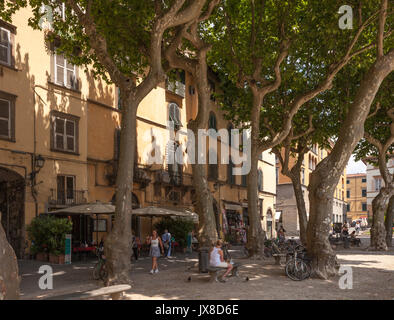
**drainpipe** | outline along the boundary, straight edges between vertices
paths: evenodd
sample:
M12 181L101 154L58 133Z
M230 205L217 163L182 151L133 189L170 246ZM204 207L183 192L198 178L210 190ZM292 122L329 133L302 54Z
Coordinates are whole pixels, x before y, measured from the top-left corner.
M35 206L35 217L39 216L38 215L38 208L37 191L35 187L36 183L36 174L34 174L35 169L36 149L37 140L36 139L36 113L35 106L36 102L35 95L35 87L33 87L33 140L34 138L33 145L33 153L31 156L31 167L32 171L31 180L31 193L34 200Z

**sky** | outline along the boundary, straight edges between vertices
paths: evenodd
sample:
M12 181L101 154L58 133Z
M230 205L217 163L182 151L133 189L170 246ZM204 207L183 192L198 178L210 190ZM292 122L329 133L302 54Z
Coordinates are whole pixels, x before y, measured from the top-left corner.
M366 173L366 168L365 164L361 161L355 162L354 157L353 155L352 155L348 163L346 173L349 174L362 173Z

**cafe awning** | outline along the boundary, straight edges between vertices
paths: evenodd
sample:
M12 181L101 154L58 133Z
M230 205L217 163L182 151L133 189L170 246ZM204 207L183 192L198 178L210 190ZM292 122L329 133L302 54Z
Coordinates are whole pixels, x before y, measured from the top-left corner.
M232 203L224 203L224 206L226 210L241 211L242 213L242 209L241 205Z
M115 206L109 203L102 203L98 201L97 202L80 205L76 206L72 206L54 211L50 212L50 214L61 215L78 215L107 214L111 214L115 213Z
M145 217L172 217L189 218L198 223L198 216L197 214L186 209L179 209L181 210L174 209L150 206L142 208L136 209L132 211L134 215Z

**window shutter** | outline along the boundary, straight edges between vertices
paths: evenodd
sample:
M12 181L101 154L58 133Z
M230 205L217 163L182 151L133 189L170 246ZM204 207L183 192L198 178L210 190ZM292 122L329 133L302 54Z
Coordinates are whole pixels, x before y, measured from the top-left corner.
M62 55L56 54L55 57L55 62L56 60L55 67L55 79L57 84L62 85L67 85L64 83L65 69L65 65L64 56Z
M114 138L114 158L115 160L119 160L120 156L120 138L121 130L119 129L115 129Z
M10 41L10 32L7 30L3 28L0 28L0 61L6 64L10 64L10 50L11 46Z
M0 136L4 136L9 137L10 135L10 103L9 101L0 99Z
M173 140L169 140L166 147L166 170L170 173L174 171L175 163L175 143Z

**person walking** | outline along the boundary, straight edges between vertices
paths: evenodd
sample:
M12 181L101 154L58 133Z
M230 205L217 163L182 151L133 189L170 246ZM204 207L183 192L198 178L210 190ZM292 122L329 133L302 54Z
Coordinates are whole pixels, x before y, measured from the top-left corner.
M165 252L164 254L167 258L169 255L170 249L171 235L168 231L168 229L166 229L165 228L164 233L162 236L162 240Z
M152 268L150 272L152 274L157 273L159 272L157 260L161 255L160 252L160 248L163 255L164 253L163 243L156 230L153 230L152 235L148 240L148 244L150 244L150 255L152 258Z
M361 228L360 223L358 220L355 227L356 235L358 235Z
M138 259L138 243L137 238L134 234L133 232L132 235L132 248L134 257L137 262Z

